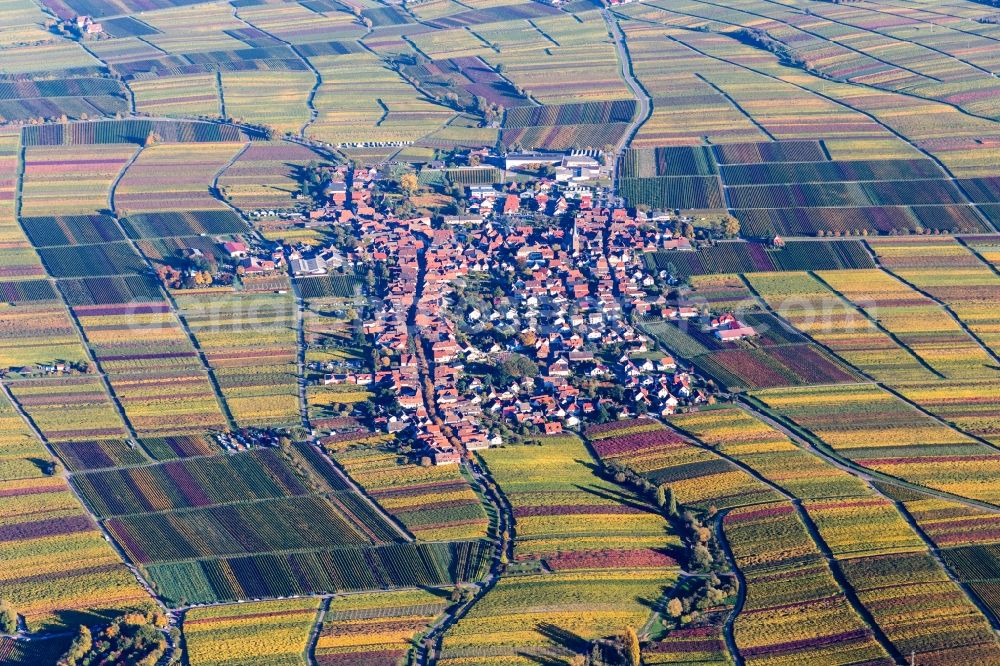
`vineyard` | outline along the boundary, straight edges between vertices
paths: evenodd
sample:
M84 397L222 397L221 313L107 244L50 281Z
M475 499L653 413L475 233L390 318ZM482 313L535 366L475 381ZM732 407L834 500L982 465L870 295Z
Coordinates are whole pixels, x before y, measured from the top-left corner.
M186 236L208 234L237 234L246 232L248 228L245 222L228 210L193 210L195 211L164 212L129 215L121 221L122 227L129 236L134 239Z
M13 405L5 398L0 404L0 493L5 499L0 510L0 555L7 564L0 575L5 597L18 605L28 629L32 631L65 629L72 626L73 616L84 621L97 621L108 613L151 606L152 601L120 560L62 478L45 475L36 462L50 460L48 453L18 416ZM14 646L3 645L0 651L17 650Z
M189 666L663 666L936 666L1000 664L1000 57L1000 11L995 0L820 2L417 0L8 0L0 8L0 664L46 666L125 662L155 644L171 663ZM544 150L539 169L504 170L505 157ZM560 159L581 153L602 162L598 177Z
M241 425L269 425L293 423L299 418L295 359L297 342L293 325L295 304L291 294L271 292L258 293L243 292L239 294L185 295L176 297L179 310L217 380L222 396L237 423Z
M123 275L125 276L89 277L74 279L63 279L58 281L59 290L68 306L109 305L127 303L141 303L158 301L162 298L158 282L148 275Z
M710 147L665 146L629 149L621 158L619 181L621 192L634 205L645 205L657 209L692 209L729 208L741 223L744 236L761 239L778 235L843 235L915 233L926 229L950 233L974 233L990 231L996 213L989 207L997 202L991 180L982 178L952 180L932 159L858 159L854 153L837 160L829 150L836 143L797 140L753 143L723 143ZM715 192L715 174L724 186L724 192Z
M619 187L623 195L634 205L643 205L658 209L704 210L721 209L725 207L722 189L716 176L685 176L676 177L623 178L619 180Z
M411 652L413 639L449 606L449 601L436 592L423 590L374 593L340 597L332 600L315 646L315 659L320 666L347 666L353 664L399 664Z
M421 467L389 449L352 448L333 455L337 461L384 509L395 517L418 539L430 541L452 539L470 539L485 536L488 520L478 497L468 482L454 467Z
M359 279L353 275L329 275L320 277L309 277L298 280L303 298L349 298L355 295L359 287Z
M147 565L143 568L157 584L162 595L169 604L202 603L307 594L363 591L390 587L449 586L458 581L474 581L483 577L493 550L492 546L482 541L419 544L407 543L364 548L345 548L206 559Z
M128 557L145 568L168 600L178 603L343 590L372 589L390 585L444 585L456 579L475 580L484 566L487 544L473 540L421 545L400 542L400 535L338 476L320 456L306 448L290 448L281 453L270 450L85 472L74 476L74 485ZM129 449L119 446L66 444L67 458L91 468L104 465L98 456L129 455ZM218 579L219 567L236 572L236 578ZM169 445L143 442L154 449ZM378 563L373 570L366 563Z
M283 666L299 664L306 650L310 631L317 618L319 601L315 599L298 599L285 601L271 601L189 610L184 617L183 624L188 660L191 666L222 666L240 661L269 666Z
M652 253L645 255L646 264L651 268L668 271L673 275L680 276L787 271L862 269L875 268L875 263L865 245L861 241L846 240L842 241L788 241L778 250L757 242L723 242L702 249L695 253L669 251Z
M84 123L58 124L26 127L23 132L23 142L25 146L57 146L125 143L143 145L152 133L167 142L205 142L240 141L243 137L242 133L232 126L193 122L175 122L131 119L124 121L100 121Z

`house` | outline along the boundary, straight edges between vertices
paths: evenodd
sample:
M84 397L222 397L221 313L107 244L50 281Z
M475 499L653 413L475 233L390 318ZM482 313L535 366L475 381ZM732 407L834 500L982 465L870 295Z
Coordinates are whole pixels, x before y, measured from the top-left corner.
M717 328L714 332L715 337L722 341L732 341L755 336L756 332L753 327L745 324L739 321L734 321L723 327Z
M548 366L548 374L557 377L566 377L570 376L571 372L569 364L565 359L559 359Z
M446 363L453 360L458 351L458 347L456 342L449 340L435 342L431 345L432 357L435 363Z
M520 210L521 200L517 195L512 194L508 194L505 199L503 209L503 214L512 214L517 212Z
M482 200L496 197L498 193L492 185L473 185L468 188L469 194L469 198L473 200Z
M328 184L325 190L326 195L336 204L341 205L345 205L347 198L347 188L345 182L335 181Z
M661 247L666 250L692 250L694 249L689 239L682 236L663 241Z
M244 273L248 275L269 273L276 270L276 263L272 260L261 259L255 256L244 259L241 263Z
M676 360L671 356L667 355L661 358L657 364L657 368L662 371L671 371L676 369Z
M472 451L487 449L491 446L491 441L484 433L478 432L465 434L462 438L462 441L467 450Z
M676 307L668 307L663 309L663 315L671 319L690 319L698 316L698 311L695 307L687 306L680 306Z
M327 271L327 262L321 257L317 256L312 258L305 259L301 258L295 259L290 262L292 272L296 275L325 275Z
M731 313L726 313L712 319L710 325L712 329L723 327L727 327L732 324L737 322L735 315Z
M714 332L715 337L720 340L727 341L732 341L755 336L756 332L752 327L740 321L731 313L726 313L710 321L710 327Z
M450 448L433 448L431 451L431 455L434 465L456 464L460 462L461 456L457 450L449 447Z
M90 16L85 15L81 15L76 17L74 22L76 27L81 33L89 35L99 34L103 32L103 27L101 23L94 22Z
M245 243L236 241L228 241L222 244L222 248L227 253L230 258L246 258L249 253L249 248Z

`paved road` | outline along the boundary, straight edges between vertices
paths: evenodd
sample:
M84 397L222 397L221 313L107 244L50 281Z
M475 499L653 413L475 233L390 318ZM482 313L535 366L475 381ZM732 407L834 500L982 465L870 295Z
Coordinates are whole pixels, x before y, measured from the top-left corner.
M606 9L601 11L614 41L621 69L621 75L638 102L638 109L629 126L615 147L615 158L612 164L611 178L615 181L618 158L640 128L650 118L652 111L652 99L635 75L625 36L615 16Z

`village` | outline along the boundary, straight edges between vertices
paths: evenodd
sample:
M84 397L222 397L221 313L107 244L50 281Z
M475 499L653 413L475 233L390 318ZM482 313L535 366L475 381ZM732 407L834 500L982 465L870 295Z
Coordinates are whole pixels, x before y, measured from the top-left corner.
M324 189L325 199L298 224L350 228L349 236L362 240L351 247L285 248L293 275L315 275L334 267L360 274L371 269L385 277L383 289L368 294L368 316L361 325L376 360L369 372L355 368L328 368L319 381L325 384L356 384L395 398L377 406L372 425L407 442L433 464L455 464L467 453L532 435L553 435L591 423L648 413L664 416L718 399L712 384L657 345L633 323L649 317L693 321L726 342L755 336L754 330L729 313L714 313L683 303L665 271L651 271L642 256L651 251L691 251L695 247L676 214L649 215L622 207L598 181L605 167L594 156L515 152L504 157L504 167L540 174L507 186L467 185L461 214L405 217L372 192L390 189L379 167L334 168ZM476 158L489 159L488 151L472 151Z

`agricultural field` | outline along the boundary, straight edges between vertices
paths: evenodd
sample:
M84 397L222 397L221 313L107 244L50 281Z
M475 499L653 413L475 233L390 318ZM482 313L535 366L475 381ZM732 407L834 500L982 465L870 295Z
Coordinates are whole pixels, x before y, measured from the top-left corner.
M832 663L848 663L861 660L878 661L887 660L886 651L875 639L871 630L847 601L800 517L791 505L783 502L735 509L727 514L723 522L725 533L733 547L734 559L747 580L747 607L737 618L734 634L742 655L751 663L765 664L776 658L793 658L797 652Z
M701 445L736 464L785 497L804 498L800 508L786 502L761 503L746 493L726 499L739 501L722 519L722 527L747 586L747 598L734 626L734 637L741 654L750 663L767 663L777 655L816 654L829 650L872 655L887 651L906 654L942 651L941 658L957 659L966 654L995 655L999 647L971 600L950 578L946 569L928 554L928 546L891 501L845 470L815 456L752 411L726 408L672 417L669 423L694 439L686 442L652 420L619 423L616 431L605 427L590 428L598 451L653 479L664 480L680 498L689 480L680 476L697 473L678 452ZM936 621L921 622L919 609L963 623L964 630L945 637ZM847 604L829 597L839 585L849 592ZM832 642L823 635L836 627L845 631ZM670 444L646 446L657 435ZM661 467L667 460L673 463L670 476ZM780 592L784 585L794 586L794 594ZM826 658L836 662L847 657L831 654ZM910 614L900 614L895 608L911 608ZM872 640L880 630L885 639Z
M106 373L110 386L118 397L128 421L139 435L160 436L173 433L196 433L224 426L226 421L219 399L194 347L190 338L175 314L163 301L154 303L81 306L74 308L74 315L101 371Z
M51 459L41 442L35 438L10 401L4 398L0 405L0 490L4 499L0 513L0 554L7 565L0 574L6 601L15 605L30 631L61 629L73 626L74 621L98 621L126 610L151 606L152 601L106 541L63 478L45 473L45 463Z
M1000 664L1000 6L996 0L868 0L861 2L510 0L0 0L0 663L27 666L128 661L133 633L187 666L525 666L538 665L866 666ZM507 171L505 157L533 150L539 163ZM598 175L561 158L584 155L601 164Z
M65 307L55 303L21 303L16 308L8 305L0 309L0 366L10 369L62 360L72 363L86 360L87 356L78 334Z
M382 449L365 447L350 449L334 454L334 458L357 483L388 512L396 518L418 539L427 540L465 539L485 536L488 522L481 500L457 468L449 466L422 466L401 456L388 447Z
M152 115L165 116L221 116L221 104L215 74L192 74L170 77L162 77L135 80L129 84L135 96L136 109Z
M320 603L318 599L306 598L192 609L184 615L183 624L187 661L193 666L222 666L238 662L260 664L264 666L285 666L303 664L311 629L316 621Z
M299 133L310 119L310 115L307 100L315 79L311 72L261 72L243 72L220 75L224 111L226 116L272 127L280 133Z
M661 517L642 505L616 498L613 487L583 464L589 456L581 440L573 435L545 440L541 446L489 451L482 456L513 506L518 528L517 557L523 559L540 558L558 570L563 559L572 568L573 555L591 552L598 556L611 545L640 561L644 552L656 551L669 543ZM615 518L609 525L609 515Z
M608 634L621 626L642 624L648 614L639 599L658 596L675 575L676 562L665 551L677 538L666 530L664 518L628 495L622 496L616 488L585 465L591 458L582 441L574 435L544 439L539 445L506 448L486 452L484 460L511 502L517 529L514 557L526 564L540 560L550 572L504 578L445 636L441 664L461 664L472 658L504 657L505 663L529 663L520 651L553 650L563 655L568 647L560 637L568 632L582 640ZM586 614L573 611L581 603L587 607Z
M4 251L0 266L0 277L5 281L11 280L15 281L45 277L45 270L17 221L17 199L21 150L20 131L0 131L0 240L3 244Z
M192 121L153 120L133 118L125 120L113 120L79 123L38 125L25 127L22 132L22 141L25 146L55 146L109 144L127 143L142 146L148 142L151 136L163 142L209 143L241 141L246 135L234 126Z
M294 195L302 188L294 175L307 164L320 159L318 155L305 147L284 143L267 144L256 142L249 148L227 169L223 172L219 180L220 195L235 207L246 212L261 210L281 210L295 207Z
M785 273L777 274L759 273L743 277L769 308L778 313L791 324L868 376L877 380L891 383L932 379L937 377L914 352L897 341L877 322L870 319L849 301L841 297L815 276L808 273Z
M22 201L21 216L26 217L92 214L108 209L109 187L135 152L135 148L127 145L112 144L101 146L76 147L69 150L63 147L33 147L25 151L25 163L22 188Z
M523 107L511 108L505 116L500 141L503 147L518 146L527 149L561 150L572 149L602 149L606 146L616 144L622 139L630 121L637 111L635 100L619 100L617 101Z
M854 383L859 379L857 371L786 323L790 309L801 307L798 301L790 300L772 314L762 310L748 290L738 302L745 322L753 327L756 334L749 340L726 341L718 339L710 328L685 321L671 322L655 317L649 317L641 323L642 329L672 351L682 355L707 375L734 391L789 386Z
M411 142L430 134L449 122L455 114L452 110L424 99L398 74L368 51L341 55L312 57L311 61L320 73L323 83L316 92L314 104L319 116L305 130L306 136L337 144L361 142Z
M177 296L179 311L213 374L232 417L240 425L288 424L299 420L299 410L296 360L297 340L294 325L294 302L291 294L243 293L228 295L215 294L208 296Z
M61 442L77 442L108 438L120 439L127 436L127 431L109 395L106 384L96 377L88 376L59 378L31 379L17 382L11 386L12 394L50 444L58 451ZM69 467L74 465L64 458Z
M117 213L124 218L136 213L165 212L178 212L194 210L224 210L224 204L212 196L209 189L215 177L242 149L242 145L230 143L203 143L199 144L157 144L143 149L125 172L117 187L114 202Z
M755 397L776 413L810 432L823 444L841 456L868 469L916 484L972 499L994 502L997 481L993 467L995 463L991 448L935 419L887 391L871 384L839 387L816 387L784 390L780 395L770 391L756 393Z
M773 248L757 242L721 242L714 246L703 248L696 253L656 252L645 255L646 264L651 268L666 270L678 277L716 274L759 273L776 271L835 270L874 268L875 264L868 249L859 241L844 240L839 242L821 241L787 241L782 248Z
M411 650L413 640L450 605L449 599L440 592L432 590L405 590L336 597L331 599L313 653L316 663L322 666L348 666L354 664L402 664Z
M308 448L289 447L283 451L253 451L204 459L194 458L148 466L92 471L73 476L73 482L81 496L129 558L144 568L171 602L241 599L259 596L257 590L286 590L285 594L322 589L354 589L365 580L373 582L381 575L401 577L405 560L415 556L414 549L332 470L324 459ZM306 575L307 567L323 568L325 562L363 562L366 551L384 560L386 569L363 572L357 569L327 574L326 583ZM425 561L433 569L415 569L405 575L424 576L433 581L451 572L460 575L448 561L459 554L448 544L436 544ZM242 572L227 581L216 580L213 572L222 567ZM297 562L293 571L279 565L284 558ZM264 581L254 571L274 571Z

